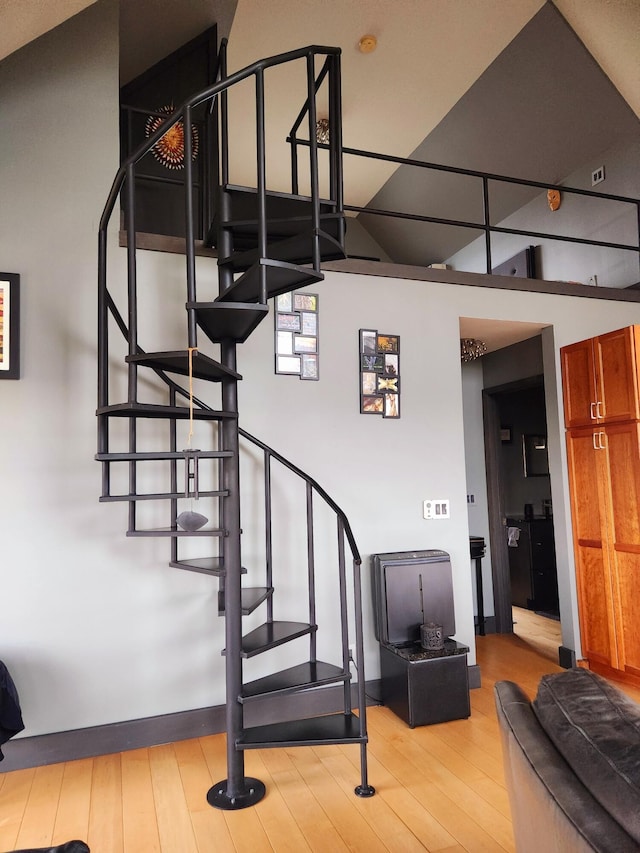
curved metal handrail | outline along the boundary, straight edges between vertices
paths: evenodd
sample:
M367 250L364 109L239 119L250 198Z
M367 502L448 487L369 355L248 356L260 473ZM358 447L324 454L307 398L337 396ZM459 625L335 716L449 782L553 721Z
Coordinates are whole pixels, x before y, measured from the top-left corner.
M264 451L298 476L305 480L336 514L343 525L346 537L349 544L354 563L360 565L362 561L349 521L345 513L319 484L319 483L294 464L259 439L252 435L242 428L238 427L238 431L240 435Z
M180 121L185 111L193 108L227 90L238 83L262 72L269 68L299 59L312 57L316 55L340 56L340 48L311 45L306 47L276 55L268 58L259 60L230 75L190 97L168 117L166 121L151 135L122 163L115 176L100 220L99 231L104 231L108 224L119 193L126 177L127 170L148 153L173 125Z
M361 565L362 561L348 518L345 513L318 482L281 454L256 437L239 426L238 431L241 436L259 448L305 481L325 502L336 514L343 526L354 563ZM189 400L197 407L203 410L212 411L212 407L198 398L191 395L189 391L167 375L160 368L153 368L154 372L171 390ZM126 340L128 335L126 324L112 299L108 296L110 310L112 311L116 324ZM144 354L144 350L139 345L136 350L140 354Z

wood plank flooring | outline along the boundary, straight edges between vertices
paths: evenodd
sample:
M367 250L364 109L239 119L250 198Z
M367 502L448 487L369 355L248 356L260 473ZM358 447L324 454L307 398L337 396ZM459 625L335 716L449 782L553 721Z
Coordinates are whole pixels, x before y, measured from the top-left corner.
M369 708L369 777L377 792L371 799L358 799L352 790L359 782L359 750L358 746L260 750L245 752L246 774L263 780L268 795L254 807L231 813L211 808L205 798L209 787L226 776L225 738L219 735L43 767L0 774L0 851L58 844L76 837L87 841L93 853L285 853L354 851L404 853L435 850L439 853L503 853L514 849L493 695L495 680L516 680L533 697L541 674L560 669L519 636L491 635L476 638L483 687L471 691L472 716L466 720L410 729L384 706Z

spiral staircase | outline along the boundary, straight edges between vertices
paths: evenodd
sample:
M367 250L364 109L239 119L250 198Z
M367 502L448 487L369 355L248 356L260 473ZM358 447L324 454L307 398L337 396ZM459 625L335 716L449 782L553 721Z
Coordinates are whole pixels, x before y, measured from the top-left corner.
M359 553L347 517L320 485L285 457L239 427L237 350L268 315L268 299L322 281L321 262L344 256L341 143L340 50L313 46L260 61L228 76L222 51L217 82L182 105L123 164L116 175L99 226L98 408L98 459L102 466L102 501L128 504L128 537L166 537L170 544L170 566L218 577L218 610L225 623L227 778L212 786L206 797L211 805L224 809L240 809L257 803L266 793L262 781L244 776L244 750L259 748L331 744L359 744L362 777L354 792L366 798L375 792L367 781L367 742ZM192 134L183 132L185 181L186 328L183 348L149 352L138 342L149 319L139 313L135 177L138 166L171 127L192 128L194 110L204 107L213 132L210 136L218 179L215 215L206 233L217 250L219 293L207 300L198 293L194 222ZM307 121L309 129L308 193L298 191L298 164L293 164L292 193L268 191L265 133L265 71L291 63L303 64L307 82L307 100L294 125L292 135ZM279 621L274 615L278 576L273 550L272 467L281 465L303 482L306 498L307 599L299 621ZM340 660L324 662L317 657L316 591L323 578L316 570L314 512L319 501L335 515L339 613L327 629L333 632L340 621ZM240 443L261 454L264 485L265 559L264 582L257 586L244 586L240 519ZM256 187L235 186L229 179L229 90L247 79L255 83ZM306 693L333 685L341 687L342 711L249 727L244 724L244 708L255 701ZM243 670L246 660L298 639L306 638L304 659L292 667L246 682ZM109 225L119 197L126 212L127 273L126 292L109 251ZM315 139L318 91L326 85L331 135L329 146L320 146ZM329 192L321 199L318 154L327 154ZM257 611L265 616L261 625L245 633L242 618ZM194 385L211 390L214 406L195 395ZM214 511L193 512L203 501ZM357 687L352 686L351 665L357 669ZM114 287L126 309L119 310ZM167 524L157 527L158 512Z

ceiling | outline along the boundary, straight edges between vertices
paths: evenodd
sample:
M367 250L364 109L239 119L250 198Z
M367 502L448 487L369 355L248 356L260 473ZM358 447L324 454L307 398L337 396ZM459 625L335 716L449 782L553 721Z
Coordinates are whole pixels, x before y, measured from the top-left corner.
M488 353L510 346L538 335L548 324L509 321L490 319L460 317L459 321L461 338L467 338L478 339L486 344Z
M466 166L479 161L487 171L513 174L523 161L545 180L559 180L584 161L595 147L608 145L611 129L616 129L622 113L625 134L640 115L640 0L466 0L357 0L179 0L121 0L121 80L125 82L217 21L221 35L229 35L229 71L234 71L264 57L310 44L338 45L342 50L344 145L406 157L418 152L438 162L449 157ZM0 59L89 6L94 0L0 0ZM367 160L349 164L344 193L350 203L364 206L379 194L398 193L407 198L407 180L390 165ZM283 77L277 108L269 114L269 136L280 145L301 105L300 92ZM590 121L589 90L613 95L617 112L605 115L591 109L597 120ZM269 185L285 189L290 181L283 157L269 160ZM583 80L578 118L587 119L575 133L568 104ZM246 134L234 139L233 148L240 171L254 159L245 152ZM544 116L551 90L563 123L550 125ZM378 46L374 53L362 54L357 44L364 34L376 35ZM530 153L506 162L504 139L512 153L521 144ZM487 102L502 107L489 116ZM559 11L576 34L565 26Z

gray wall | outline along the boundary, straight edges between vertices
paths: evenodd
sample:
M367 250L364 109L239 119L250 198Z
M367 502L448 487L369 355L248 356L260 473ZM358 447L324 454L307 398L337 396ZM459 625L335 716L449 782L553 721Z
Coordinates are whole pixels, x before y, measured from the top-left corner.
M166 540L125 538L126 509L118 504L99 505L100 471L95 460L96 350L96 228L118 161L118 64L116 3L104 0L0 64L0 131L4 151L0 164L0 254L4 269L22 274L22 380L1 383L0 528L2 535L2 607L0 653L19 686L28 736L218 704L224 700L223 624L217 617L217 582L210 578L169 568ZM273 374L273 322L267 319L239 353L241 423L316 477L348 514L367 567L372 552L441 547L452 555L458 639L474 647L472 583L469 557L462 385L459 343L459 316L552 323L544 361L548 414L555 411L551 476L557 536L564 540L562 608L565 645L576 647L575 592L569 548L566 464L557 417L560 395L555 379L559 366L559 346L640 320L640 306L333 272L320 287L321 380L313 383ZM140 343L147 350L184 344L184 257L142 252L139 259L140 291L145 301ZM401 336L402 416L398 421L360 415L358 401L358 329L365 326ZM279 619L294 611L300 585L299 542L293 538L303 501L287 478L277 476L277 507L286 514L278 539ZM261 491L251 454L243 453L243 517L245 560L252 578L257 572L263 537L257 509ZM335 651L334 587L320 585L319 614L321 654ZM368 575L365 571L365 634L368 678L379 675ZM451 520L430 522L422 518L422 501L427 497L450 498ZM215 293L216 263L203 258L198 265L199 294ZM318 537L319 563L334 549L334 523L328 518ZM124 253L110 234L113 271L124 266ZM294 649L281 652L282 663L296 655ZM159 431L149 441L162 441Z
M484 537L486 552L481 564L482 568L483 601L485 617L493 616L495 612L492 587L491 552L489 536L489 525L484 448L483 403L483 358L461 365L463 406L466 485L467 495L473 495L474 501L467 503L467 513L470 535ZM475 580L475 572L472 572L474 612L477 615L477 590Z

